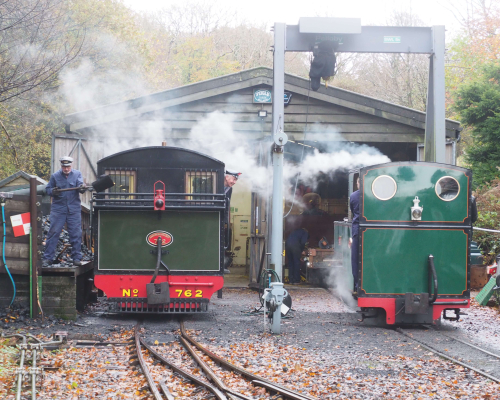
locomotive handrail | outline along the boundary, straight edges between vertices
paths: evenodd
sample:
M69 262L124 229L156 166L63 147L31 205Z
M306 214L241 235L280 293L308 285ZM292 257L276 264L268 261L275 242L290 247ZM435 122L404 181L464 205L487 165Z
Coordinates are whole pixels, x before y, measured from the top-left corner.
M434 264L434 258L432 254L428 256L429 266L429 271L430 271L432 275L433 286L433 293L432 298L429 299L429 304L432 304L436 302L438 294L438 283L437 276ZM431 292L431 285L429 281L429 295Z
M154 206L128 205L120 205L105 204L101 205L94 205L93 208L94 210L110 208L111 209L131 209L150 210L154 210ZM184 210L189 209L198 210L202 209L213 210L221 210L221 211L225 210L225 207L221 206L197 205L173 206L166 205L165 208L168 209L179 209Z
M94 193L92 200L93 205L93 209L129 209L154 210L153 200L154 198L154 193L107 193L102 192L98 193ZM165 209L194 209L199 210L203 209L212 210L225 210L226 199L224 194L212 193L165 193ZM135 197L133 198L115 198L117 197ZM191 198L186 198L188 196Z
M416 230L421 229L423 230L431 228L438 229L454 229L452 230L461 229L471 229L470 224L464 224L461 222L456 222L450 221L445 224L441 223L438 224L434 222L430 221L426 221L422 222L418 221L419 225L408 223L369 223L364 222L359 224L359 228L390 228L394 229L409 228Z
M105 202L103 201L110 202L122 203L125 202L135 202L133 203L151 201L150 199L95 199L95 202ZM224 203L224 200L204 199L189 200L183 199L171 199L168 201L173 202L182 202L186 203L195 202L205 202L205 201L213 203Z
M154 193L136 193L130 192L132 193L126 192L98 192L94 193L94 197L99 196L149 196L154 197ZM164 196L195 196L193 197L204 196L225 197L225 194L217 193L165 193Z
M483 228L473 227L473 230L475 230L487 232L496 233L500 233L500 230L496 230Z

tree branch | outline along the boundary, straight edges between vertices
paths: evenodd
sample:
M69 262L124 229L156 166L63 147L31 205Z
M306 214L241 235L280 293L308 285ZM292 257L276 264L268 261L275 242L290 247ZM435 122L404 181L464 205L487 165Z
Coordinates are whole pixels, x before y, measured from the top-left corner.
M15 161L16 167L19 168L20 164L17 153L17 150L13 140L12 139L2 121L0 119L0 124L4 131L11 145L10 147L12 148L13 154Z

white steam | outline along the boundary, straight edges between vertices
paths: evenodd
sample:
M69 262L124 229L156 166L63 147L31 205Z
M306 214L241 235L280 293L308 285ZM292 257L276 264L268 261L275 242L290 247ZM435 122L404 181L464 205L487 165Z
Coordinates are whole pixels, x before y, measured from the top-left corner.
M325 283L327 287L331 288L333 295L338 298L342 300L342 302L352 309L356 309L357 305L357 301L353 298L352 293L352 288L350 284L350 280L347 274L350 275L350 272L346 272L343 268L331 268L328 273Z
M245 133L238 132L232 127L236 117L232 114L215 111L203 118L193 127L188 136L188 140L182 142L183 146L211 156L224 162L228 170L242 173L237 186L244 186L251 190L258 192L263 192L272 181L272 166L268 168L264 165L260 165L257 158L259 142L251 141ZM329 133L324 135L335 142L327 143L327 152L323 153L316 149L312 153L305 156L301 163L296 164L286 163L284 167L284 180L295 178L299 173L302 182L314 187L319 173L330 175L340 170L345 170L389 162L389 158L373 147L342 141L341 135ZM264 150L270 152L271 145L269 141L262 143ZM320 132L320 128L315 127L316 138Z
M64 109L76 110L79 112L87 110L94 110L97 118L107 116L104 112L100 115L98 107L108 104L118 102L125 98L135 97L148 93L147 87L141 79L135 73L122 70L114 70L102 72L96 70L95 66L90 59L83 59L77 68L67 68L59 75L62 83L59 89L59 92L65 100ZM127 106L123 105L121 109L114 110L123 112L127 110Z
M133 148L149 146L159 146L165 139L169 146L185 147L208 155L225 163L226 169L242 173L237 187L265 194L272 183L272 166L268 167L261 157L271 152L271 140L253 139L247 132L234 129L236 115L216 110L197 121L188 134L173 131L174 120L180 118L173 113L182 112L182 108L160 110L156 113L145 114L134 117L129 116L133 110L129 102L123 102L104 107L102 105L135 95L141 95L148 92L147 87L139 78L120 71L98 74L91 62L87 60L80 63L78 67L65 70L61 75L62 84L59 91L69 108L81 111L92 110L92 119L99 122L93 127L94 137L101 144L94 146L89 146L95 161L105 156ZM302 161L296 164L285 162L284 171L285 181L294 181L298 175L301 181L314 188L319 173L331 175L336 172L391 161L387 157L374 148L347 142L330 127L324 128L319 124L310 125L307 140L314 140L327 150L321 153L318 149L306 154ZM225 101L228 106L246 101L238 95L233 95ZM286 145L289 149L296 145L291 143ZM266 131L258 136L270 135Z
M159 146L171 131L168 115L164 118L149 118L141 116L135 119L123 119L132 111L130 103L121 100L147 94L151 91L136 73L119 70L113 70L102 72L96 71L95 67L90 60L85 59L76 68L67 68L61 73L60 78L62 83L58 93L64 102L63 108L80 112L90 110L92 114L91 120L97 124L91 128L96 143L86 145L86 149L94 162L106 156L134 148L150 146ZM133 123L133 129L129 125ZM109 106L110 102L115 104Z
M300 179L306 183L314 185L316 182L316 178L320 172L327 174L331 174L339 170L345 170L389 162L390 160L388 157L380 153L375 149L371 148L368 150L356 151L359 149L356 146L350 145L330 153L321 153L316 148L313 153L306 156L300 165L289 165L286 171L285 177L292 177L300 173Z
M266 167L258 164L258 143L254 142L252 143L244 133L237 132L233 129L234 115L216 111L211 113L197 123L190 132L185 147L204 153L224 162L227 170L234 172L241 172L242 174L238 182L238 186L246 186L248 189L259 192L266 188L271 176Z

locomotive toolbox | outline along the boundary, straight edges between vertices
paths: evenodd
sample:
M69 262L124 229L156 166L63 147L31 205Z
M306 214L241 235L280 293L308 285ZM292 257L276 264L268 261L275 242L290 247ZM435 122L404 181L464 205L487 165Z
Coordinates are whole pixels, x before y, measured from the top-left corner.
M110 312L173 313L207 312L210 297L223 287L224 234L224 221L225 199L223 182L225 169L222 162L193 151L171 147L148 147L124 151L98 161L98 173L109 175L116 185L106 192L94 194L92 201L92 220L95 254L95 286L106 294Z
M468 308L470 304L470 244L472 231L471 218L471 170L450 165L418 162L398 162L368 167L360 169L360 223L359 258L358 305L367 316L373 310L377 312L384 310L387 324L412 323L431 323L443 314L445 318L459 319L460 308ZM454 316L445 315L447 310L455 312Z

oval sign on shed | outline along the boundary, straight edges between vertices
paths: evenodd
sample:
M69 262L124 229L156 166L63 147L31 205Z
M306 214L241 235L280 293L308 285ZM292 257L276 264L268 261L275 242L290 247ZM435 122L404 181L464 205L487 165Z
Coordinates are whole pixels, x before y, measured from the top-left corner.
M155 247L157 246L157 242L161 237L162 243L162 247L165 247L169 245L173 242L173 236L169 233L165 231L163 231L157 230L159 231L154 231L149 233L146 238L147 243L152 246Z
M254 89L253 103L272 103L272 94L270 90L266 89Z

